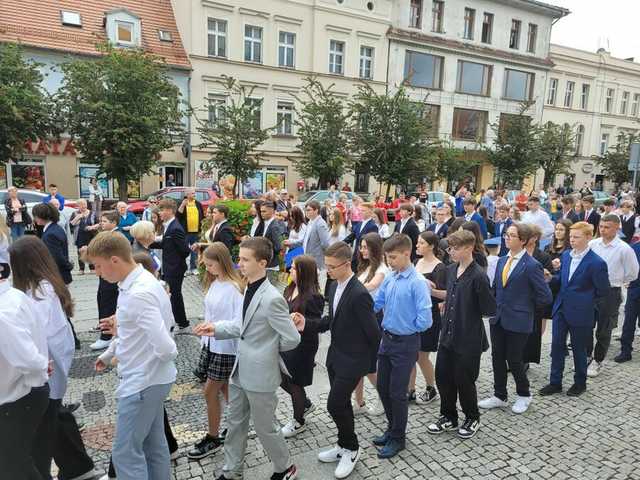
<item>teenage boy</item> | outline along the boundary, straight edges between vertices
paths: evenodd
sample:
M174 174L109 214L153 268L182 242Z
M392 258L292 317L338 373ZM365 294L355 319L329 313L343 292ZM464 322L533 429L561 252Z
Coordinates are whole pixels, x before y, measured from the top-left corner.
M274 201L264 201L260 207L260 212L264 223L262 229L258 228L255 237L261 236L267 239L272 247L272 255L267 268L269 280L274 284L277 283L279 271L279 255L282 249L281 239L282 237L282 222L275 217L276 205Z
M385 310L382 322L382 339L378 354L377 379L377 388L388 422L386 432L373 440L374 445L382 447L378 454L378 458L391 458L405 448L405 440L408 415L408 390L411 374L417 360L420 347L420 333L430 328L432 324L430 288L424 277L416 271L411 261L413 246L410 238L403 234L395 234L384 243L384 251L387 263L393 273L385 277L375 297L374 311Z
M527 202L528 209L522 216L522 223L537 225L542 231L542 240L550 240L553 235L555 227L547 212L540 208L540 198L535 196L530 196Z
M597 235L598 231L599 224L601 216L594 208L594 201L595 201L593 196L588 195L588 196L583 197L581 201L582 205L582 210L583 212L580 219L592 225L593 229L594 235Z
M479 226L483 237L483 239L487 239L487 227L486 223L484 219L480 214L476 212L476 202L474 198L470 197L465 198L463 202L464 214L462 215L466 221L472 221L476 222Z
M59 203L58 207L59 211L64 211L65 199L58 191L57 185L53 183L49 185L49 191L48 195L44 197L42 203L46 204L50 202L53 198L57 199Z
M573 197L569 195L570 196L564 196L561 201L562 205L562 211L559 218L571 220L574 223L580 221L579 216L574 209L575 201Z
M640 315L640 276L629 284L624 311L624 321L622 329L622 334L620 339L621 345L621 350L614 360L617 363L623 363L631 360L632 357L633 343L636 328ZM640 263L640 243L636 242L631 247L636 256L636 260Z
M414 262L417 260L416 247L420 231L418 226L413 218L414 207L407 203L403 203L398 210L399 220L395 220L395 233L403 234L409 237L412 243L411 257L411 261Z
M278 399L276 392L281 383L281 370L287 372L279 352L292 350L300 343L300 335L290 316L287 303L277 289L267 279L267 267L272 260L273 246L268 239L261 237L251 237L240 243L239 260L240 269L248 282L244 295L242 324L232 321L222 321L215 324L200 324L193 331L200 336L213 336L217 339L239 338L238 350L229 385L229 410L227 418L228 431L224 445L225 461L223 472L217 480L242 479L250 417L263 447L274 465L272 480L291 480L297 477L297 468L292 463L281 429L276 422L275 415ZM299 329L303 329L305 324L300 324Z
M111 283L117 283L119 288L116 316L101 320L101 328L110 330L117 338L104 353L99 356L95 364L96 371L101 372L117 357L119 383L116 393L118 403L115 435L112 452L114 466L119 480L169 479L170 475L170 454L164 430L163 404L176 378L176 368L173 362L177 355L177 348L170 332L174 322L168 294L154 276L134 261L131 246L126 238L118 232L101 232L90 243L86 255L94 265L96 274Z
M346 478L353 471L361 453L354 425L354 415L350 398L358 383L369 371L371 359L375 354L380 342L380 332L373 309L373 301L370 294L353 273L350 265L351 257L351 249L345 242L336 242L326 250L324 264L333 282L328 290L329 307L327 316L322 319L317 327L320 332L331 331L331 342L327 355L326 365L330 383L330 390L327 402L327 408L338 430L337 444L331 449L320 452L318 456L319 461L327 463L339 462L335 472L336 478ZM301 314L295 312L294 316L298 323L309 325Z
M465 439L473 437L480 427L480 417L477 398L476 382L479 374L481 353L489 348L482 317L494 315L496 311L496 303L486 273L473 259L473 253L476 240L472 232L463 230L454 233L448 237L448 251L453 263L447 267L447 292L435 371L437 387L441 397L440 418L426 428L429 434L437 434L456 429L459 437ZM466 419L458 429L458 414L456 404L458 397Z
M509 250L506 245L505 235L508 229L511 225L513 223L509 215L510 206L507 204L502 204L497 207L496 212L496 220L494 230L495 234L494 237L500 238L500 247L498 256L502 256L506 255Z

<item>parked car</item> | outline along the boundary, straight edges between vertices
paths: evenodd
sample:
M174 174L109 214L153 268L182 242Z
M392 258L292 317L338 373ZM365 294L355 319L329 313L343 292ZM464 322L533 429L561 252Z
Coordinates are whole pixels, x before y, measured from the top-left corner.
M297 200L296 205L304 211L304 209L307 203L314 200L319 202L321 207L329 197L329 190L312 190L310 191L304 192L299 195ZM359 196L364 202L369 201L370 197L369 193L363 193L342 191L338 193L347 195L347 207L350 208L354 196ZM335 205L336 202L331 202Z
M32 207L39 203L42 203L47 194L38 191L27 189L18 189L18 197L25 201L30 215L32 217ZM77 203L74 201L65 199L65 206L62 212L68 221L73 213L77 210ZM6 212L4 203L8 197L8 189L0 189L0 214L6 216ZM28 228L32 230L32 227Z
M594 196L594 208L598 208L601 207L606 199L611 198L610 194L606 192L597 190L593 190L592 193L593 198Z
M179 206L185 196L185 193L189 187L169 187L161 189L148 195L144 199L136 200L130 200L128 203L128 210L140 217L149 204L147 200L150 196L154 196L159 200L166 198L173 198ZM211 204L215 203L218 198L217 194L211 189L196 188L195 198L200 201L205 209Z

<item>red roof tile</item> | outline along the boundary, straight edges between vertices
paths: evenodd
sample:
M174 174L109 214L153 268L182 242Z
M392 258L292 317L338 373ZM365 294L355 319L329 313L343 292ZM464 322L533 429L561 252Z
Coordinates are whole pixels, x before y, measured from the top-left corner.
M106 41L106 33L103 23L105 13L115 9L124 8L141 18L141 45L144 50L163 58L170 66L191 68L177 28L170 0L1 0L0 15L0 42L17 42L30 46L88 55L98 55L96 44ZM62 25L60 10L76 12L82 16L82 28ZM159 41L158 29L170 31L173 42Z

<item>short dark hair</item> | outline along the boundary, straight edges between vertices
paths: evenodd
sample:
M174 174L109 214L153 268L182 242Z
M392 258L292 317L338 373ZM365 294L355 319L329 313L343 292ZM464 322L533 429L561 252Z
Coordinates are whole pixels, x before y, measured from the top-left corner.
M617 224L620 224L620 218L615 214L606 214L601 218L601 222L609 222Z
M569 205L573 206L575 203L575 201L573 197L571 196L566 196L561 199L561 203L566 204L564 205Z
M170 210L175 214L177 210L177 205L174 199L170 198L163 198L158 204L158 209L161 210Z
M449 246L457 247L474 246L476 242L476 237L472 232L465 230L459 230L450 235L447 236L447 241Z
M228 218L229 214L229 210L230 211L228 206L223 204L218 204L220 205L214 205L213 209L218 211L218 212L223 214L226 217L224 218Z
M608 198L603 201L603 205L608 206L615 206L615 202L612 198Z
M589 195L588 195L584 197L583 196L582 201L592 204L596 203L595 202L595 200L593 196Z
M276 203L277 202L271 201L264 201L261 205L261 207L265 207L270 208L274 210L277 208Z
M531 229L531 225L519 222L514 222L508 227L511 228L511 227L515 228L518 234L518 238L526 244L534 235L535 237L533 230Z
M105 211L101 213L101 217L105 217L109 222L117 225L119 222L119 213L113 210L109 211Z
M319 211L321 207L319 202L315 200L311 200L313 201L309 201L306 205L306 207L309 207L316 211Z
M49 188L58 188L56 184L52 183L50 185L49 183Z
M391 237L387 239L384 243L383 249L385 253L394 252L404 252L408 251L411 252L413 245L411 239L407 235L399 233L394 233Z
M463 205L473 205L475 208L476 202L474 198L468 197L469 198L465 198L463 202Z
M352 255L351 247L344 242L338 241L329 246L325 251L324 256L327 257L335 258L346 261L351 259Z
M400 205L399 209L407 211L409 214L413 214L414 210L413 206L412 205L408 203L403 203L405 204Z
M530 196L527 201L530 202L540 203L540 201L539 197L535 196Z
M48 222L57 223L59 220L60 215L58 209L49 203L45 204L41 203L34 206L32 210L33 216L41 219Z
M264 237L252 237L242 241L240 244L240 248L248 249L252 251L255 259L259 261L264 260L269 264L273 257L273 246L272 242L268 239Z

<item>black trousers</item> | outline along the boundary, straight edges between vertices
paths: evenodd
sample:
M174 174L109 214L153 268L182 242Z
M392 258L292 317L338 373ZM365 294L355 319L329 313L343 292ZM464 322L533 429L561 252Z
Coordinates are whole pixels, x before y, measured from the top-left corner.
M116 310L119 290L117 284L110 283L100 278L97 295L98 311L98 315L99 319L110 317L110 316L115 314ZM102 340L111 340L112 335L101 333L100 338Z
M513 375L516 385L516 391L519 396L530 397L529 382L524 367L523 354L529 335L528 333L519 333L506 330L499 323L490 326L493 371L494 379L494 395L501 400L506 401L508 397L507 388L507 364Z
M335 423L338 430L338 446L353 451L358 450L359 446L357 437L355 433L354 416L351 401L351 396L361 378L348 378L336 375L333 369L329 366L328 371L330 386L330 390L327 401L327 409Z
M440 414L452 421L458 421L458 414L456 405L458 397L463 411L467 419L478 420L480 416L477 403L477 392L475 383L478 377L480 368L480 355L462 355L449 348L440 345L438 350L435 369L436 384L441 398Z
M170 289L170 299L175 322L180 327L185 327L189 325L186 315L183 296L182 295L182 285L184 276L165 276L164 278Z
M0 406L0 477L13 480L41 480L42 477L37 469L33 455L33 445L37 430L46 412L49 401L49 385L44 386L32 389L28 394L13 402Z
M608 293L599 303L596 311L595 330L595 348L594 345L594 334L592 333L587 340L586 351L587 349L587 357L592 357L598 363L602 362L605 358L609 348L611 340L612 331L618 324L618 318L620 305L622 300L620 287L611 287Z
M46 413L38 430L34 445L34 457L36 461L36 465L43 478L50 479L51 462L53 458L59 469L58 480L71 479L85 474L93 470L94 463L87 453L75 418L71 412L61 406L62 400L50 400Z

